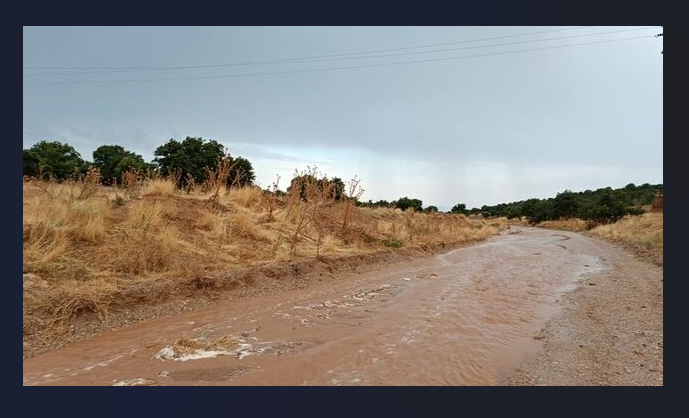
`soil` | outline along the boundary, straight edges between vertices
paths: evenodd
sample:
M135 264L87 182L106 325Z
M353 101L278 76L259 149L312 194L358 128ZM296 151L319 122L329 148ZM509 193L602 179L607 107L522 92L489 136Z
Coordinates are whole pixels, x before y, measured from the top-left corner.
M142 281L116 292L104 312L99 312L95 309L84 311L66 321L56 323L52 321L53 313L46 310L36 317L24 318L23 358L27 359L43 352L59 348L67 344L82 340L106 331L119 329L141 321L186 312L190 312L220 303L307 287L315 283L345 280L352 275L381 268L392 263L399 263L470 245L474 242L466 242L461 244L428 246L411 249L386 249L367 254L337 257L329 256L288 261L278 261L227 270L221 274L204 274L173 280L166 278ZM51 298L51 293L45 281L34 275L24 274L24 295L38 300Z
M488 241L429 257L391 252L358 259L265 266L260 271L235 272L230 278L205 278L179 286L180 298L171 298L153 311L144 303L157 295L154 287L141 305L142 319L157 317L94 335L75 323L75 341L24 360L23 385L573 385L663 385L662 268L639 259L612 243L575 233L534 228L513 227ZM138 319L129 311L113 314L123 326L127 318ZM112 326L112 316L107 327L98 328L99 321L84 322L101 331ZM231 289L233 281L247 283Z
M505 379L505 383L516 385L663 385L663 268L653 264L662 263L662 254L649 257L647 252L638 252L637 248L625 246L644 258L639 259L616 248L606 251L613 268L606 274L588 278L575 290L565 295L562 302L563 310L535 337L544 342L543 350L534 358L519 366L514 374Z

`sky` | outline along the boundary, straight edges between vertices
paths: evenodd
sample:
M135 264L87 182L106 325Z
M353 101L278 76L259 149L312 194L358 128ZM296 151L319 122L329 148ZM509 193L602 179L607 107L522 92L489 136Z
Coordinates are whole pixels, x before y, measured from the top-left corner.
M537 197L549 197L566 189L575 191L663 181L663 75L662 38L653 37L662 27L618 27L23 27L23 148L42 140L69 142L89 161L95 148L104 144L118 144L151 160L155 149L171 138L200 137L220 141L232 155L247 157L254 165L259 185L267 188L278 174L284 190L295 171L315 166L324 174L348 180L356 175L365 191L362 200L395 199L408 195L446 211L457 202L476 207Z

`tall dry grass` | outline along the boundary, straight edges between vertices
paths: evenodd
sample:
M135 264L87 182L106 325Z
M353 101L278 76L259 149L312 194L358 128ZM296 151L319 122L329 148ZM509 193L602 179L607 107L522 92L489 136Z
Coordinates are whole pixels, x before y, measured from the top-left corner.
M174 194L177 190L175 180L170 178L155 177L144 180L141 188L141 192L143 196L170 196Z
M627 216L615 223L596 227L590 231L590 234L613 240L617 240L641 246L647 249L658 251L662 254L663 248L663 213L646 213L646 214L634 216Z
M221 172L214 187L195 185L183 191L176 188L179 178L125 172L121 186L105 187L99 186L97 172L79 180L67 182L25 181L23 187L23 271L37 275L48 283L49 301L25 294L25 310L48 309L61 318L82 311L103 313L109 297L118 290L144 280L177 280L206 272L218 272L228 268L299 258L338 257L373 253L388 248L426 248L433 245L452 244L482 239L495 234L507 226L505 220L472 220L462 215L407 212L385 208L361 208L354 205L360 189L357 180L350 184L344 198L337 201L328 182L306 184L306 196L301 196L297 187L286 195L250 187L224 188Z
M580 232L585 231L589 229L589 224L584 220L577 218L571 218L567 219L563 219L543 221L534 226L553 229L565 230L575 232Z

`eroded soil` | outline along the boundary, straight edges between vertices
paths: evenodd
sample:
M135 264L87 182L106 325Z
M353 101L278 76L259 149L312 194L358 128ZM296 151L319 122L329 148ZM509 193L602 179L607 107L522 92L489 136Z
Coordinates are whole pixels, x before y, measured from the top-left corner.
M432 257L396 264L343 279L295 290L219 304L199 311L152 319L100 335L24 360L23 385L489 385L506 383L545 384L615 383L614 379L578 381L564 371L536 361L557 339L545 324L566 318L571 306L588 306L569 296L580 294L588 301L587 291L612 292L607 303L614 303L620 277L633 273L638 287L647 288L646 282L660 281L660 327L652 325L655 345L660 340L660 373L662 385L662 270L638 261L611 244L574 233L515 227L485 242ZM613 354L595 346L610 344L604 336L591 334L587 344L602 355L585 357L589 365L604 370L626 366L602 358ZM638 319L625 312L610 311L610 320L626 331L617 338L635 340ZM561 343L580 341L572 335L565 335ZM546 380L548 373L560 374L562 379ZM658 315L657 306L643 314ZM633 383L653 384L641 377ZM567 306L561 310L563 295Z

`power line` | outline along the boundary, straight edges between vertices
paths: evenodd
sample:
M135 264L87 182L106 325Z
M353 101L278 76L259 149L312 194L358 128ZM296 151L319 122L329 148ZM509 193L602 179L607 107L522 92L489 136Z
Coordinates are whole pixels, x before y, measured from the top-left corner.
M314 62L377 58L393 56L413 55L475 49L480 49L492 47L508 46L522 44L569 39L583 37L596 36L643 30L654 29L653 27L626 29L611 31L572 35L512 42L462 47L410 52L401 52L364 56L330 57L331 58L277 60L259 62L224 64L196 65L192 66L157 67L95 71L89 71L50 73L24 74L26 76L78 75L89 74L121 73L151 71L162 71L192 69L199 69L251 65L307 63Z
M208 76L159 78L137 79L101 80L63 81L37 82L23 83L24 86L41 85L82 84L111 83L145 82L199 80L233 78L274 75L317 72L333 71L411 64L465 59L472 58L503 55L562 48L606 43L651 38L655 35L645 35L643 36L611 39L571 44L558 45L510 51L506 51L451 57L424 59L360 65L353 66L329 67L312 69L292 70L272 72L250 73Z
M441 43L424 44L416 46L400 47L359 52L343 53L300 57L268 60L251 62L222 64L209 64L208 67L219 66L246 65L263 64L279 62L297 61L344 56L372 54L376 53L403 50L452 45L501 39L547 33L566 31L580 29L588 27L589 26L578 26L548 30L506 35L496 37L478 38L460 41ZM114 70L151 69L172 69L195 68L198 66L170 66L122 67L97 67L99 66L83 67L55 66L26 66L22 69L59 69L86 70L91 69Z

